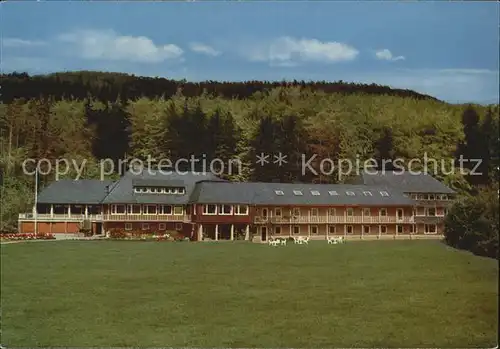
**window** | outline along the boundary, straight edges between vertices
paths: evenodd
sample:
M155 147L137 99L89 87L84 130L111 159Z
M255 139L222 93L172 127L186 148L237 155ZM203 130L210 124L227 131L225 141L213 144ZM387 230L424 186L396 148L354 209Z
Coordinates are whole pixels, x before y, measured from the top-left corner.
M300 227L298 226L293 226L293 233L294 235L298 235L300 232Z
M127 208L128 214L141 214L141 205L128 205Z
M448 200L448 196L446 195L441 195L440 199L443 200Z
M363 228L363 234L370 234L370 226L364 225Z
M275 215L276 217L280 217L282 216L282 212L281 208L275 208Z
M175 230L177 231L181 231L182 229L182 223L176 223L175 226Z
M125 205L112 205L111 208L111 213L114 214L125 214Z
M132 224L130 223L125 223L125 230L128 231L132 230Z
M418 199L418 195L414 194L412 194L411 197L412 199L417 200Z
M164 223L159 223L158 229L162 231L162 230L166 230L166 224Z
M172 213L172 206L170 205L161 205L160 208L160 214L171 215Z
M347 208L346 210L346 214L348 217L352 217L354 214L354 209L352 208Z
M418 194L418 199L421 200L425 200L426 199L426 195L420 194L419 196Z
M352 234L353 232L353 227L352 225L348 225L347 224L346 229L347 234Z
M302 191L298 190L294 190L293 193L293 194L297 196L301 196L303 195Z
M336 209L334 208L330 208L329 211L329 215L332 216L336 216Z
M208 204L203 206L203 214L206 215L215 215L217 212L217 206L212 204Z
M329 195L334 196L338 195L338 192L336 191L328 191Z
M429 200L435 200L435 195L429 195Z
M379 225L379 230L380 234L384 234L387 233L387 226L383 225L381 225L380 227Z
M318 233L318 226L310 226L310 233L314 235L317 235Z
M310 192L312 193L311 194L314 196L319 196L320 194L320 192L315 190Z
M231 215L232 213L232 206L230 205L220 205L219 211L221 215Z
M336 226L334 225L330 225L329 227L328 225L328 230L329 234L336 234Z
M437 232L437 228L435 224L425 224L425 228L424 232L427 234L433 234Z
M355 193L352 191L346 191L346 195L351 196L355 196Z
M370 208L363 208L363 216L369 217L371 215L371 211Z
M182 215L183 213L183 207L181 206L174 206L173 210L173 214L176 215Z
M236 215L247 215L248 213L248 206L246 205L237 205L236 208Z
M387 210L384 208L383 208L379 210L379 215L382 217L386 217L387 215Z
M300 208L293 208L293 216L300 216Z
M147 205L143 207L144 209L144 213L148 215L153 215L157 214L157 206L155 205Z
M396 225L396 230L398 234L404 233L403 232L403 226L401 225Z
M185 189L183 188L179 188L178 193L182 195L185 194Z
M427 208L427 216L436 216L436 208Z
M386 191L380 191L380 195L385 197L389 196L389 193Z
M281 233L281 228L280 226L276 226L274 230L275 235L280 235Z
M310 212L310 216L317 217L318 215L318 209L316 208L311 208Z
M363 191L363 195L366 196L372 196L372 193L369 191Z
M148 230L149 228L149 224L147 223L143 223L142 226L142 230Z
M285 195L284 194L284 192L280 190L275 190L275 194L281 196Z

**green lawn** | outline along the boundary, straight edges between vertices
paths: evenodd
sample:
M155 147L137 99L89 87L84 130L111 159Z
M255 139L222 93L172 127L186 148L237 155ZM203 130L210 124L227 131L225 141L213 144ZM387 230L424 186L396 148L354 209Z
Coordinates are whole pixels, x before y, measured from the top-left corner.
M490 347L497 345L497 262L452 249L437 241L392 241L350 242L344 245L328 245L324 242L313 242L308 246L290 245L278 248L244 242L192 243L95 241L91 242L68 241L64 242L33 242L2 245L2 344L9 347L70 346L88 347L92 346L261 347Z

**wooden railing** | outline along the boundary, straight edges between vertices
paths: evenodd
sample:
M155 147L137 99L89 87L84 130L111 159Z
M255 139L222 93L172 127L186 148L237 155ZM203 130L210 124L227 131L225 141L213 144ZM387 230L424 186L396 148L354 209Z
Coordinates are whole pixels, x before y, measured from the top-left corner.
M104 221L159 221L182 222L191 222L191 215L169 215L159 214L155 215L137 214L104 214Z
M34 220L36 219L42 221L58 221L62 220L71 221L80 221L85 220L98 221L102 220L103 216L99 214L87 214L89 215L81 214L70 214L72 215L64 214L36 214L36 218L34 213L21 213L18 218L21 220Z
M268 223L277 224L299 224L303 223L318 224L334 224L365 223L378 223L382 224L389 223L414 223L414 217L407 216L399 218L395 216L308 216L286 217L267 217L257 216L254 220L254 224L264 224Z

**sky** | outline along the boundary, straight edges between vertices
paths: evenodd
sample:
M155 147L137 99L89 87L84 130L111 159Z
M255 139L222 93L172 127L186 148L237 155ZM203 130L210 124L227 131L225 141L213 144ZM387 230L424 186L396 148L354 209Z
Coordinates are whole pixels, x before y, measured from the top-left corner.
M193 81L210 80L238 81L247 80L317 80L374 83L415 90L452 103L497 103L499 98L499 4L495 2L452 2L446 1L426 2L367 1L363 2L321 1L199 1L177 2L47 1L0 2L1 68L3 72L24 71L34 75L61 71L92 70L120 72Z

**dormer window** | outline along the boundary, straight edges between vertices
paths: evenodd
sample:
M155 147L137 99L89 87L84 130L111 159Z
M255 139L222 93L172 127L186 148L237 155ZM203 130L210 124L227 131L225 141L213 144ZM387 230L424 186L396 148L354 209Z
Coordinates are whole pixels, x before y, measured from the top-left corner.
M185 194L185 188L181 187L134 187L134 192L137 193L158 194L170 194L181 195Z
M285 193L281 190L275 190L275 194L279 196L283 196L284 194Z
M338 192L336 191L329 191L329 195L334 196L338 195Z
M389 193L386 191L380 191L380 195L383 196L387 197L388 195L389 197Z
M298 190L294 190L293 193L293 194L297 196L301 196L303 195L302 191Z
M369 191L363 191L363 195L366 196L372 196L372 193Z
M314 196L319 196L320 194L320 192L315 190L310 192L312 193L311 194Z
M351 196L355 196L355 193L352 191L346 191L346 195Z

